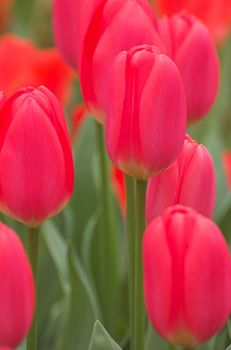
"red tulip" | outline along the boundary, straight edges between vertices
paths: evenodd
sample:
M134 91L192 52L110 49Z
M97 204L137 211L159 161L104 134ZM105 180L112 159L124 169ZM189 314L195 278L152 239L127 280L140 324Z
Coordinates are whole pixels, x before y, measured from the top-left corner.
M29 226L36 226L51 216L59 212L67 203L72 193L74 177L72 153L65 118L61 108L55 96L46 88L41 87L37 89L29 88L19 90L6 101L0 111L0 148L1 152L0 157L0 209L6 214L15 218Z
M71 65L73 68L77 68L78 51L79 31L79 26L80 14L82 5L84 1L82 0L55 0L54 2L52 15L53 17L53 28L54 36L56 44L60 51L63 55L67 63Z
M0 29L2 30L6 29L5 28L9 23L9 21L13 6L14 2L14 0L1 0L0 3Z
M107 109L109 82L109 77L113 60L118 53L124 50L128 50L134 46L142 44L154 44L163 47L156 30L156 20L151 8L146 0L105 0L101 1L89 0L82 7L83 19L85 22L85 17L90 18L88 26L81 24L82 31L81 40L82 45L80 51L79 66L81 86L84 98L87 105L93 112L97 111L95 116L102 121L103 117L99 115L99 111L104 113ZM91 10L91 15L88 14Z
M8 95L12 94L18 89L29 85L32 86L38 87L43 84L51 90L62 103L68 102L71 94L72 78L72 73L66 65L56 49L38 49L31 41L9 34L0 37L0 90L2 90Z
M211 108L217 95L220 75L218 55L209 32L205 25L193 16L182 13L169 18L163 17L159 22L159 33L166 46L167 53L173 60L176 64L181 74L185 89L187 104L187 113L189 122L195 121L204 117Z
M186 116L185 111L185 100L184 91L180 75L175 65L167 56L159 54L158 50L154 47L143 45L121 53L116 58L112 70L109 105L109 111L106 120L106 144L109 155L114 164L121 170L126 173L139 179L147 180L149 177L162 171L170 165L176 158L180 152L184 141Z
M160 174L151 178L148 183L146 198L146 219L149 224L156 216L161 215L166 208L178 204L180 204L191 207L203 215L210 217L212 216L215 206L216 188L216 180L213 162L209 153L205 146L199 145L187 135L185 140L183 149L175 162L170 167Z
M146 230L143 243L144 285L146 306L150 320L158 333L170 342L186 349L193 349L210 338L216 333L221 330L230 315L231 305L231 256L227 245L219 229L212 221L190 209L185 207L177 206L166 210L163 215L153 220Z
M118 201L123 217L125 217L126 213L126 197L125 178L123 172L122 172L112 164L111 167L111 178L114 192Z
M160 14L172 15L182 10L186 10L190 13L194 14L204 22L208 27L212 34L214 39L219 42L224 40L227 36L230 30L231 24L231 4L230 0L167 0L153 0L153 2L156 6Z
M229 150L228 150L224 152L222 157L223 163L223 165L227 181L228 188L231 189L231 151Z
M73 145L75 143L81 128L87 116L87 112L86 107L82 104L77 104L73 109L71 113L71 141Z
M0 295L0 349L5 350L9 350L19 345L28 332L32 322L35 302L35 291L32 272L24 248L16 234L8 227L0 223L0 278L1 282Z

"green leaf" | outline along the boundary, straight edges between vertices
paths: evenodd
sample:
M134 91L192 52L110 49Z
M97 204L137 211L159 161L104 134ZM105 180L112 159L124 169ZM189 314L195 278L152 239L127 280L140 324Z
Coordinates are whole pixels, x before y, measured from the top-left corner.
M227 347L226 350L231 350L231 345Z
M97 208L96 210L90 218L83 233L82 246L82 254L85 267L88 269L89 273L92 273L91 262L92 250L91 252L92 245L92 241L96 228L96 227L101 215L101 211Z
M51 256L57 272L60 284L65 295L67 293L70 286L68 271L68 262L67 257L68 249L66 243L57 228L53 221L48 221L42 227L43 231L43 235L44 241Z
M94 327L90 343L88 350L122 350L120 346L113 340L99 321L96 321Z
M87 349L88 346L92 328L94 323L97 318L101 318L101 313L94 289L90 282L77 254L70 250L69 253L69 271L71 279L71 284L70 295L68 301L67 310L64 329L63 336L58 345L57 349L61 350L66 349L70 350L83 349Z

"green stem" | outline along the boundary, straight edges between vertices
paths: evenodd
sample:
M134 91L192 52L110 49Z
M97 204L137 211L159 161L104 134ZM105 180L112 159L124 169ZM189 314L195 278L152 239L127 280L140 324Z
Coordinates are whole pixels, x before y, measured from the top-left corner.
M135 192L136 196L135 201L135 218L136 222L135 239L135 270L134 293L134 330L133 334L134 338L134 347L132 350L144 350L145 324L145 311L143 289L143 279L142 256L142 240L145 227L145 204L146 186L146 182L135 180Z
M116 309L117 295L117 283L116 279L118 274L118 268L116 250L117 245L114 221L114 214L111 189L110 184L109 171L108 167L109 163L105 149L104 138L104 126L98 123L96 123L100 162L101 184L101 198L103 211L102 224L103 224L100 244L101 268L102 268L101 275L101 302L107 329L113 333Z
M27 337L27 342L26 349L29 350L37 350L37 321L38 309L37 305L38 301L37 293L38 277L38 263L39 241L39 228L28 228L27 236L28 240L28 253L34 278L36 295L36 299L34 317L32 325L29 333Z
M175 345L168 343L167 348L169 350L175 350L176 349Z
M134 279L135 255L135 222L134 218L135 208L135 190L134 181L132 177L126 175L126 198L127 202L126 207L126 228L127 232L128 250L128 254L129 264L128 268L129 290L129 315L130 323L131 343L130 348L133 349L134 345L134 338L132 335L134 328L134 287L135 289L134 283L135 277Z

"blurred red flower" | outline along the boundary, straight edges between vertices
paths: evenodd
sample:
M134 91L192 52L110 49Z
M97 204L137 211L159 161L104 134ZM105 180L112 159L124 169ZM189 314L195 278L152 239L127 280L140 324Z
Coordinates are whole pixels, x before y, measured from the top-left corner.
M13 6L14 0L0 0L0 29L2 30L7 26L11 12Z
M74 144L75 143L79 133L80 129L82 126L87 116L88 112L86 108L83 104L78 104L72 109L71 114L71 118L70 125L71 123L70 134L72 144Z
M167 0L152 0L157 11L161 14L171 15L182 10L186 10L190 13L194 14L199 18L207 25L211 32L216 42L220 42L224 40L227 36L231 26L231 0Z
M50 89L62 103L66 103L70 98L72 91L72 87L73 73L65 63L59 53L55 48L41 49L35 46L35 45L32 41L9 34L1 36L0 43L0 90L3 90L6 95L10 95L16 90L22 87L29 86L37 87L43 85Z
M125 182L125 178L124 173L112 164L111 165L111 178L113 189L123 216L124 218L126 214L126 195Z

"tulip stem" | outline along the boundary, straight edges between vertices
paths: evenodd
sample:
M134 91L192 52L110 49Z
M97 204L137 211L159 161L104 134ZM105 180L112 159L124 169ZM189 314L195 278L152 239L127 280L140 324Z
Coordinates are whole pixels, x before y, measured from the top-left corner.
M109 332L114 333L115 318L116 320L115 314L118 308L117 308L116 304L118 300L117 287L118 268L116 247L117 247L115 227L114 222L114 214L112 198L112 194L110 186L109 169L108 165L109 165L105 149L104 138L104 126L97 122L96 124L100 160L101 186L101 198L103 211L102 222L102 231L100 245L101 271L100 296L105 324Z
M132 335L134 328L134 290L135 286L134 286L135 256L135 241L134 237L135 233L135 222L134 218L135 208L135 190L134 181L132 177L126 175L126 196L127 200L126 209L126 228L127 232L128 250L128 254L129 264L128 268L129 288L129 304L130 334ZM131 336L130 347L132 350L134 347L133 343L134 341L134 337Z
M35 308L34 317L32 325L29 333L27 337L27 342L26 349L29 350L37 350L37 320L38 310L37 306L38 300L37 296L38 274L38 262L39 240L39 228L28 228L28 232L27 236L28 242L28 253L30 260L31 266L33 273L35 284L36 297Z
M142 255L142 243L143 235L145 228L145 204L146 186L146 182L138 180L135 180L135 220L136 224L135 237L135 265L134 295L134 330L133 334L134 340L134 348L131 350L144 350L145 325L145 311L143 289L143 278Z

